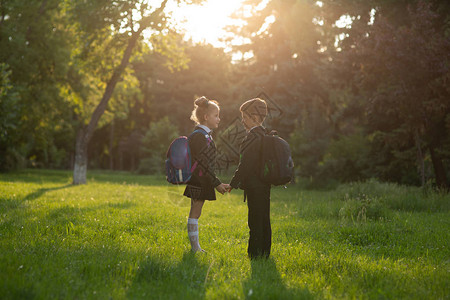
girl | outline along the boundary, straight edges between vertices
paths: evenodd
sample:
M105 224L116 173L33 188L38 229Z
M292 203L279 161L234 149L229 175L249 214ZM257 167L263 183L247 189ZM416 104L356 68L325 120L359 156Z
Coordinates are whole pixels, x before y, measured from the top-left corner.
M191 246L193 252L204 251L199 244L198 220L205 200L216 200L214 188L223 195L228 189L230 185L221 183L215 174L216 148L211 136L211 130L218 128L220 120L219 115L220 109L216 100L209 100L205 97L200 97L194 101L194 109L192 112L191 118L196 124L194 132L189 136L189 146L191 150L192 163L195 169L191 178L183 194L191 199L191 207L187 224L188 234Z

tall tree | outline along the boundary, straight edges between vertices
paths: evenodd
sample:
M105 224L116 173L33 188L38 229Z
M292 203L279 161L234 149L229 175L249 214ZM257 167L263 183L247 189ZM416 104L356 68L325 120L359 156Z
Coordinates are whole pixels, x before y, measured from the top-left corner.
M296 132L291 138L297 168L301 168L301 173L307 177L318 175L318 165L322 159L332 134L333 127L331 118L329 79L325 70L328 63L328 54L323 50L327 37L324 33L320 23L321 8L314 1L294 0L287 1L279 0L271 0L262 10L263 1L246 1L254 5L251 16L246 19L248 25L241 30L236 32L248 39L250 43L235 47L236 51L251 53L251 57L238 63L235 69L237 76L242 81L235 83L242 87L236 92L238 100L253 97L263 91L281 108L282 114L274 118L266 125L277 130L284 138L289 138L291 133Z
M358 74L361 87L370 93L371 100L367 106L372 130L376 133L383 135L383 141L398 151L408 151L412 148L416 148L423 184L424 172L423 161L427 149L433 165L436 184L444 189L448 188L448 181L442 157L445 143L449 136L449 131L445 125L450 113L450 92L447 82L450 72L450 38L445 33L446 26L442 24L442 20L429 3L421 1L409 7L403 21L400 25L384 16L383 11L376 17L374 25L366 37L361 38L352 52L354 62L357 62L359 70Z
M17 148L17 129L20 123L18 111L18 95L11 83L9 77L11 73L7 65L2 63L0 66L0 170L4 170L13 169L17 163L16 146Z
M97 125L106 108L116 86L128 65L133 51L138 43L142 36L144 30L150 29L157 33L164 29L166 18L164 14L164 10L168 0L161 1L159 8L154 9L148 5L148 1L104 1L88 2L81 2L74 7L74 12L81 22L80 26L86 26L87 38L87 43L101 43L101 39L107 37L117 41L115 52L122 48L120 63L114 67L106 84L100 102L96 106L90 118L88 124L82 124L77 133L75 151L75 160L73 176L73 184L82 184L86 183L87 164L87 147ZM88 27L92 26L94 30ZM122 43L122 47L118 46Z
M355 0L325 1L290 0L286 1L272 0L261 10L256 9L240 33L252 42L239 47L238 50L252 52L254 56L237 66L243 68L241 85L247 89L264 88L277 101L290 106L283 118L297 121L292 141L303 175L323 176L321 168L339 179L355 180L365 176L373 176L379 167L380 160L369 159L382 139L376 133L383 133L388 155L386 159L389 164L397 166L394 171L411 169L411 147L416 147L422 160L429 156L434 166L437 184L445 187L447 183L444 159L448 157L445 147L448 143L448 97L448 90L445 86L448 76L448 17L449 5L442 0L416 6L419 1L395 1L389 0L359 1ZM384 179L393 180L395 176L390 169ZM356 168L346 174L334 170ZM257 8L263 1L249 0ZM408 168L398 168L401 161ZM408 11L408 6L417 8ZM397 143L397 150L391 147ZM361 174L352 177L350 173ZM425 169L422 162L422 175Z
M15 107L20 117L15 125L16 136L13 142L4 146L13 150L15 157L22 157L23 160L27 159L37 166L41 165L57 167L62 166L55 161L63 155L65 146L57 145L57 140L61 135L70 136L71 132L70 112L66 103L60 93L60 87L64 86L70 57L70 45L66 40L67 33L66 29L67 21L63 8L63 2L59 0L26 1L19 0L15 1L0 1L0 61L7 63L10 73L9 80L18 96Z

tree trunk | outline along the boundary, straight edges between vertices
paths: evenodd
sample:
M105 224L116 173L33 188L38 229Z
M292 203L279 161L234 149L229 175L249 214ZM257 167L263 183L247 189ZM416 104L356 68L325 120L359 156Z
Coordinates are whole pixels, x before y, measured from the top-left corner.
M420 139L416 130L415 135L415 144L416 142L418 161L421 179L421 186L424 187L425 183L425 170L423 152L421 146Z
M119 149L119 170L121 170L122 172L123 168L123 151Z
M110 133L109 154L109 166L110 170L113 170L113 147L114 129L114 119L113 119L111 124Z
M432 162L435 174L436 182L437 186L445 190L448 190L448 186L446 173L443 165L442 160L439 155L435 150L433 146L430 146L429 148Z
M73 176L73 184L86 184L87 166L87 144L84 139L85 134L83 129L80 129L78 132L76 141L75 158Z
M97 107L95 108L90 121L86 128L80 129L77 135L74 172L73 177L73 184L86 184L87 166L87 147L100 118L103 114L112 95L115 87L119 80L128 63L134 47L143 30L147 28L151 23L152 20L159 17L168 0L164 0L160 8L155 11L149 16L141 20L139 29L137 31L133 31L123 55L120 65L115 69L113 74L107 84L105 91L101 100Z

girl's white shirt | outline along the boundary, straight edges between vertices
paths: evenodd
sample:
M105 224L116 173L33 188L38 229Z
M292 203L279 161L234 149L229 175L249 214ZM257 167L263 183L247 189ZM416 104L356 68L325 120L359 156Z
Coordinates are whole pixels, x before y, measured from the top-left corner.
M204 129L209 135L212 130L208 127L204 125L200 124L197 125L197 126L203 129Z
M206 131L208 136L212 139L211 131L212 131L210 128L204 125L200 124L196 125Z

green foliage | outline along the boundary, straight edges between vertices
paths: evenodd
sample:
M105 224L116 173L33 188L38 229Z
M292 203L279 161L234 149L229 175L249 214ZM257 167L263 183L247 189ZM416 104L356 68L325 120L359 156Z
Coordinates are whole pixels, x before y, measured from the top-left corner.
M320 163L323 159L326 150L330 141L330 128L328 122L321 117L322 116L314 111L309 115L305 113L302 123L296 123L295 131L291 134L290 141L294 163L298 170L298 174L302 177L318 179L320 174Z
M440 151L444 145L443 140L447 139L449 134L444 125L446 116L450 113L450 108L448 101L450 95L447 87L443 85L443 79L448 77L450 58L450 43L441 26L441 20L439 16L432 8L431 4L425 1L420 1L416 4L410 6L398 25L387 17L382 12L368 32L368 37L360 38L357 43L358 48L351 51L352 57L350 64L355 65L355 58L360 68L357 80L361 88L367 91L371 100L366 107L369 114L369 130L373 132L381 131L385 133L385 138L381 140L392 152L405 153L410 149L409 158L412 160L419 155L417 165L421 166L427 155L425 150L429 150L429 156L433 162L434 176L438 185L442 187L449 186L443 162L446 157L441 155Z
M197 97L204 95L212 99L217 99L221 107L222 125L226 123L239 113L235 110L230 112L229 93L230 60L221 49L217 49L209 45L196 45L183 41L181 36L173 36L169 38L175 44L172 50L184 49L186 66L179 66L171 64L172 58L165 58L158 51L144 54L141 59L134 61L133 66L136 75L139 80L144 96L143 102L140 106L142 110L141 118L145 120L158 120L166 115L177 127L180 132L186 135L193 129L193 122L189 119L191 111L194 107L193 102ZM170 71L167 65L172 66Z
M18 152L16 143L18 134L17 130L20 123L18 101L19 103L18 94L14 90L10 80L11 71L8 69L8 65L1 63L0 66L0 170L9 170L21 165L23 158Z
M5 139L8 134L7 130L16 128L15 120L17 119L17 93L13 90L13 86L11 85L10 78L11 72L6 64L2 63L0 66L0 109L1 118L0 129L0 138Z
M171 142L177 137L178 137L177 128L170 122L168 117L164 117L158 121L151 123L142 141L141 154L141 161L138 170L139 173L148 174L155 174L153 173L162 174L164 171L164 162L166 158L166 152Z
M77 186L71 185L71 173L63 171L26 170L0 175L0 293L5 298L71 298L96 299L100 298L229 299L352 299L356 298L425 299L445 299L449 292L448 275L449 206L434 207L427 199L433 195L449 203L449 196L435 193L423 194L416 188L381 183L374 181L340 186L337 191L307 191L294 186L273 189L271 196L272 254L269 260L250 261L245 254L248 240L247 207L242 201L242 192L235 191L205 204L200 221L200 242L207 254L191 254L186 230L186 219L190 208L189 199L182 196L183 187L169 185L162 176L141 176L117 172L89 172L89 185ZM339 211L345 206L344 195L348 194L348 200L357 198L362 192L369 199L381 199L396 198L407 203L411 194L415 194L428 210L390 209L383 200L379 202L387 212L384 219L367 217L365 221L339 217Z
M16 113L18 122L14 122L15 130L14 139L6 143L7 151L11 158L9 168L21 167L27 164L31 166L34 159L40 165L45 165L49 167L61 167L63 164L59 154L63 152L67 153L73 144L58 143L66 137L70 138L71 128L71 112L66 103L60 94L60 88L65 86L65 78L68 68L70 52L70 45L66 37L71 36L65 26L67 20L61 8L61 1L11 1L2 3L2 14L0 36L0 61L6 62L11 73L9 79L17 98L10 113ZM68 160L67 156L64 161Z
M370 165L369 160L370 144L366 137L360 134L356 134L354 135L344 136L337 140L330 143L327 149L327 153L323 157L321 174L320 179L337 178L343 182L355 181L365 179L370 177Z
M440 192L432 189L407 187L393 183L381 183L374 179L362 182L355 182L339 186L337 190L337 198L346 200L355 200L361 202L371 203L377 205L382 204L386 207L394 210L419 212L423 211L428 212L433 212L446 211L450 210L450 204L447 200L448 196L444 192ZM370 194L370 199L368 198Z
M263 91L282 109L282 115L270 119L266 124L269 128L278 130L291 144L299 182L308 187L334 187L339 183L371 178L413 185L438 185L445 188L450 177L450 118L448 78L449 58L448 19L449 5L441 1L431 4L426 1L320 1L285 1L281 0L261 1L248 1L246 8L234 13L247 24L242 28L228 27L231 32L249 43L233 46L230 54L206 44L195 45L171 26L170 15L156 15L154 22L145 23L146 18L162 1L29 1L2 1L0 21L1 100L0 111L0 170L28 167L68 168L73 164L75 132L88 123L114 71L120 63L131 36L142 25L149 27L151 34L147 40L140 36L103 115L100 119L89 149L89 168L135 169L141 164L140 172L157 172L162 160L148 154L138 157L140 137L150 123L167 117L180 134L189 134L193 124L188 118L195 98L202 95L219 100L221 107L221 131L239 115L238 106ZM253 57L231 62L231 53L250 53ZM351 25L339 26L335 22L341 18L351 20ZM184 1L188 4L202 1Z
M339 216L344 219L350 219L357 222L365 222L369 220L383 220L388 216L385 208L381 202L380 198L372 197L367 195L363 194L351 199L347 194L344 200L344 204L339 212Z

